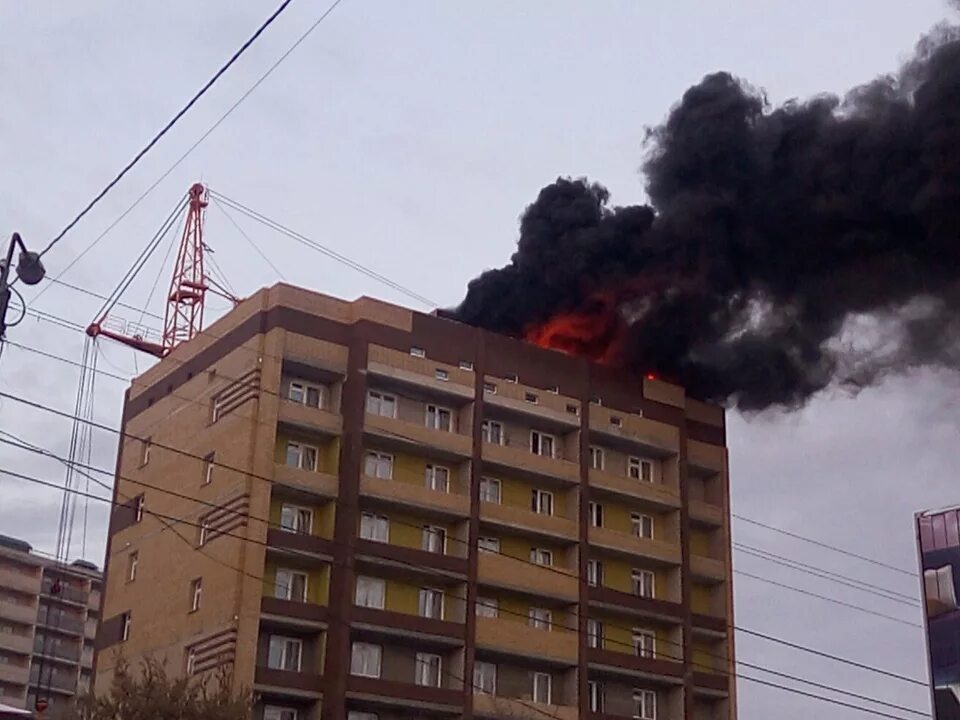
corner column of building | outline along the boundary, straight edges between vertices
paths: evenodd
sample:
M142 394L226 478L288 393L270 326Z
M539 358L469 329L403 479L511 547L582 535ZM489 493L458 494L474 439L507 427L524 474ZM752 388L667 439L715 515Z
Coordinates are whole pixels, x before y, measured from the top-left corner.
M368 360L368 339L359 323L351 329L347 370L341 401L343 427L339 463L339 486L334 529L334 546L329 597L329 614L324 671L324 695L322 703L322 717L326 720L346 720L346 689L350 663L350 624L353 605L354 563L359 507L359 480L363 446L363 424L366 388L366 371Z
M476 331L477 343L474 359L474 400L472 418L472 454L470 480L470 504L467 595L466 599L463 676L464 694L462 719L471 720L473 716L473 671L475 660L476 632L476 607L479 559L478 546L480 514L480 486L482 474L482 462L483 442L482 425L484 413L484 400L485 348L481 331Z
M590 712L588 686L589 676L587 622L589 611L589 587L586 581L589 549L589 498L590 440L589 434L590 422L590 399L592 395L589 379L589 366L584 362L582 386L580 398L579 478L578 529L578 603L577 621L578 627L578 672L577 676L579 717L586 718Z
M684 666L683 685L683 716L688 720L692 720L694 716L693 690L695 686L694 677L694 659L692 609L691 528L689 510L689 498L687 448L687 421L685 413L678 427L679 433L678 458L678 478L681 504L680 511L681 571L681 596L683 625L682 636L682 653Z

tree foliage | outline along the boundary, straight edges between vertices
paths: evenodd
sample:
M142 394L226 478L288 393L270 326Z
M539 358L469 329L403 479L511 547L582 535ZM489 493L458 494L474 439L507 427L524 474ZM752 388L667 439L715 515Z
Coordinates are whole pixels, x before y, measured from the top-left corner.
M226 669L202 679L182 677L170 678L163 664L153 659L142 660L139 673L132 671L128 663L121 659L117 664L109 692L97 696L92 693L79 698L65 720L249 720L252 716L252 698L249 692L235 693L232 686L232 674Z

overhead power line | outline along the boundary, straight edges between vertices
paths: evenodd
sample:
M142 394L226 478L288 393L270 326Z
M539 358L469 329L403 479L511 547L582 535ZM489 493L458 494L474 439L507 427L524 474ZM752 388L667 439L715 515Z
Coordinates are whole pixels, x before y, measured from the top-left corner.
M241 46L234 53L229 59L166 124L85 207L67 226L56 235L40 253L41 258L51 249L118 183L197 102L246 51L289 5L293 0L284 0L277 8Z
M746 676L739 672L719 671L713 668L695 663L699 667L712 670L728 677L734 677L814 699L860 711L866 713L895 720L905 720L904 718L871 708L824 696L750 676ZM752 668L824 689L925 717L930 716L926 712L879 700L843 689L818 683L794 676L785 674L759 665L750 665ZM203 527L203 523L195 523L177 516L158 513L145 507L143 513L168 521L193 526L199 529ZM34 477L0 468L2 473L19 479L62 490L59 485ZM84 492L78 489L71 488L66 491L115 506L121 505L110 499ZM227 531L218 534L245 542L270 547L263 541ZM245 574L262 582L263 576L255 576L242 569L229 565L236 571ZM409 566L413 569L422 571L424 568L405 561L399 561L404 565ZM175 534L196 550L196 545L188 539L177 533ZM614 645L633 646L622 641L614 641ZM518 612L509 610L508 614L523 616ZM568 630L575 631L573 627L561 626ZM666 654L674 660L678 657ZM714 655L725 660L724 656Z
M52 280L58 280L89 252L115 227L131 212L164 180L242 104L278 67L333 11L344 0L335 0L318 18L229 108L156 180L119 216L106 228ZM31 303L35 303L50 285L46 285L31 299Z
M731 513L732 517L743 522L763 528L823 548L878 566L883 567L915 578L919 576L917 572L894 565L866 556L820 541L737 514Z

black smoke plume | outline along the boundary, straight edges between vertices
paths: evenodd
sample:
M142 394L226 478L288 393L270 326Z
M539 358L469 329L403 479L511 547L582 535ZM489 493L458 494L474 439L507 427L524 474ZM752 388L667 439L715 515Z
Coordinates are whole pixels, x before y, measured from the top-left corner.
M523 337L561 313L591 313L602 297L624 329L616 347L617 362L640 373L652 371L686 386L692 395L753 410L774 406L796 407L832 382L859 388L886 374L921 365L960 366L960 33L941 25L919 43L913 58L897 72L855 89L842 98L825 95L771 109L759 91L726 73L711 74L686 92L661 125L648 131L643 169L650 206L608 207L608 191L586 180L560 179L543 189L521 217L518 247L509 264L474 278L454 318L496 331Z

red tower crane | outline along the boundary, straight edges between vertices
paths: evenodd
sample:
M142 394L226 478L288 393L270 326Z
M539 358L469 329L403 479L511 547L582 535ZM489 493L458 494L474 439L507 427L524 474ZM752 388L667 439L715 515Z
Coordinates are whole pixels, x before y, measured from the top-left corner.
M201 183L195 183L189 190L187 204L187 214L167 298L163 332L159 342L149 340L143 331L134 326L132 331L115 330L104 327L107 316L118 296L104 308L99 318L89 325L86 332L92 338L103 336L160 358L164 357L180 344L190 340L202 331L205 298L208 291L226 298L235 304L240 300L206 274L204 268L204 252L209 249L203 241L205 212L208 205L207 190Z

